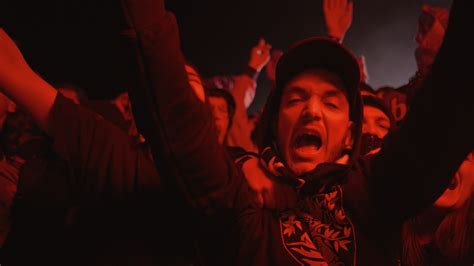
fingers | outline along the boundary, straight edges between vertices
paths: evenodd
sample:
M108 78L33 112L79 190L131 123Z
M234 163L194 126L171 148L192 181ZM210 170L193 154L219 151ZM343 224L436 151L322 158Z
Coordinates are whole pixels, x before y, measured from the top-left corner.
M271 44L268 43L264 40L266 39L260 38L258 43L256 47L260 49L271 50L272 47Z

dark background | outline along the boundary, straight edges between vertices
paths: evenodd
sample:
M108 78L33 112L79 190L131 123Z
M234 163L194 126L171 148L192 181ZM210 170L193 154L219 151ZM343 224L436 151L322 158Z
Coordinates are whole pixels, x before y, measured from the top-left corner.
M107 98L125 89L123 79L130 70L130 63L124 55L124 48L118 33L125 27L117 0L46 0L42 1L20 0L2 0L0 6L0 15L1 25L15 38L31 65L50 82L70 82L83 87L92 98ZM255 0L228 1L224 0L175 0L167 2L167 6L176 13L181 30L183 50L188 60L197 66L204 77L222 74L234 74L239 73L248 60L249 51L262 36L276 48L284 50L293 42L306 37L325 33L321 9L323 0ZM369 83L376 88L385 85L397 87L406 83L416 70L413 52L416 44L414 40L419 12L422 4L427 3L448 7L452 0L356 0L354 7L354 19L344 43L357 54L365 56L370 79ZM263 103L270 86L262 74L257 94L257 103L253 106L253 110Z

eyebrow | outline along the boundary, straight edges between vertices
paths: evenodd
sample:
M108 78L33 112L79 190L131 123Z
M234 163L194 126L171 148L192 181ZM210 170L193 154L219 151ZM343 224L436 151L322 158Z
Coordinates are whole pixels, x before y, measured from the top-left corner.
M339 97L344 96L342 97L347 97L347 94L343 91L339 89L330 89L330 90L324 93L323 96L324 97Z
M284 96L286 94L298 93L296 94L307 94L307 91L301 87L297 86L293 86L291 87L290 87L283 92Z

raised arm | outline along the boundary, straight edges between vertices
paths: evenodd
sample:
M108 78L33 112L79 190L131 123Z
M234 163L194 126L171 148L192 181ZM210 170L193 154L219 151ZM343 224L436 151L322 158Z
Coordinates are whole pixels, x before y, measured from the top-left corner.
M47 132L50 130L48 121L50 112L57 94L56 90L33 71L28 65L20 51L12 39L7 34L4 30L0 28L0 90L12 100L30 113L41 128Z
M139 150L133 143L127 134L95 114L75 104L58 94L55 89L35 73L28 65L16 45L4 31L0 29L0 86L1 90L31 115L39 126L53 138L55 151L68 162L74 173L74 179L66 182L71 185L77 197L83 198L90 196L104 198L121 198L139 194L146 191L157 191L161 189L157 172L152 161L143 150Z
M236 196L244 183L232 161L218 141L214 123L209 107L195 96L190 87L184 68L184 59L180 49L178 28L173 14L165 10L163 1L145 0L124 0L124 10L129 19L129 23L136 33L136 40L141 83L136 89L130 91L135 117L139 128L151 145L157 168L162 176L175 185L192 206L201 211L211 211L235 205Z
M232 122L232 126L229 131L227 138L227 144L231 146L236 146L241 147L248 151L256 152L256 145L252 142L251 134L254 128L253 124L249 119L246 104L246 99L249 92L253 92L253 96L255 96L256 86L257 88L256 80L249 75L241 75L234 78L235 84L232 93L236 104L235 113ZM252 48L250 55L250 59L248 63L248 67L259 73L269 62L271 58L270 51L272 46L263 39L260 39L258 44Z
M444 42L433 66L403 123L398 131L388 136L380 153L374 161L371 177L373 193L376 197L376 202L380 215L384 215L398 221L411 215L434 202L446 188L460 165L474 146L474 91L471 84L472 69L459 64L461 59L466 62L474 62L474 53L471 47L471 42L466 40L465 35L474 23L472 15L474 11L474 2L469 0L454 0L451 12L451 18Z

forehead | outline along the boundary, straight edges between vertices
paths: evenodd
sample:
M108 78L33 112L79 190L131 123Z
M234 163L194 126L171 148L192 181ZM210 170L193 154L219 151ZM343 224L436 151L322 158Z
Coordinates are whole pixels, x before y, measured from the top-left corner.
M209 103L214 106L227 106L227 102L223 97L215 96L209 96Z
M364 106L364 117L367 118L382 118L388 120L389 120L389 118L383 111L378 108L377 108L373 106L368 105Z
M283 95L294 92L303 92L319 94L323 95L328 94L335 95L347 98L346 90L343 82L341 78L335 74L324 70L315 69L304 72L298 75L291 80L287 83L283 90Z

